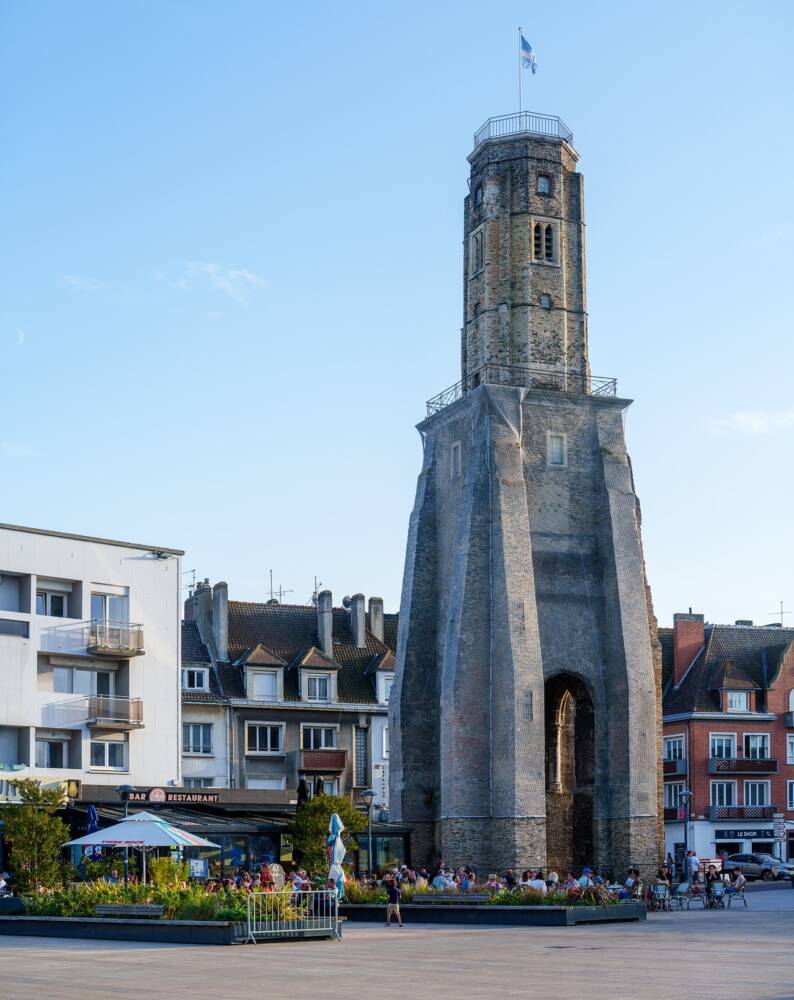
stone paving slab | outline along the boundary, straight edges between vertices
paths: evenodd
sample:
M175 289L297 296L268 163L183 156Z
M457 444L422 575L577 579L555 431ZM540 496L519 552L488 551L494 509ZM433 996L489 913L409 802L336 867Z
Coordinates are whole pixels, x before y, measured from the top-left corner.
M794 891L754 894L748 910L653 914L642 924L556 928L397 926L347 925L343 942L291 942L224 948L14 938L0 940L0 997L62 1000L145 1000L156 997L191 1000L267 998L368 1000L372 998L474 998L527 997L558 1000L788 1000L794 997Z

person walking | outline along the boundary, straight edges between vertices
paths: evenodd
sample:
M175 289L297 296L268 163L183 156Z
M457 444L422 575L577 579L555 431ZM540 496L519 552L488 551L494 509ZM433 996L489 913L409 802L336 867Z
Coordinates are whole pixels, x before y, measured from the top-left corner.
M392 916L396 917L399 927L403 926L401 918L400 907L400 901L402 890L400 884L395 880L390 885L388 889L388 898L386 914L386 926L391 927Z

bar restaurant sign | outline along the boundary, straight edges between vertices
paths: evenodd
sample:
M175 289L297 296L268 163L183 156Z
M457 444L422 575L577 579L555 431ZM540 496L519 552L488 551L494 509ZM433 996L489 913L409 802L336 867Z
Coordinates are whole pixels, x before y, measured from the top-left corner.
M160 787L154 787L147 790L136 790L129 793L128 802L144 802L166 804L214 804L220 801L220 793L200 790L178 790L164 789Z

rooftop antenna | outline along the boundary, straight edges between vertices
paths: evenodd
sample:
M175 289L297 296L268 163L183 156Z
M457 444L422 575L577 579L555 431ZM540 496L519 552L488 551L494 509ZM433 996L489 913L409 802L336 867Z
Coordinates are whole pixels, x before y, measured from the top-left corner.
M272 603L276 600L281 603L284 595L294 592L290 589L284 589L282 585L279 585L278 591L274 589L273 580L273 572L272 568L269 572L270 580L270 603Z
M314 587L309 603L315 607L317 605L319 589L323 586L323 582L319 580L315 574L314 581Z
M194 569L183 571L182 576L191 576L191 581L187 583L182 583L182 589L189 589L191 594L195 591L196 577L196 570Z
M782 628L784 621L784 616L791 614L793 612L784 609L784 602L781 600L779 609L774 612L771 612L768 614L780 617L780 624Z

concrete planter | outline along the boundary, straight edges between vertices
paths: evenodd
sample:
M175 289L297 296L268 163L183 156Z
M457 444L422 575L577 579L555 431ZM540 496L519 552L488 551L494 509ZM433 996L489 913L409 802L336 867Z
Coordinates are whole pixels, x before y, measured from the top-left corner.
M88 940L118 940L192 944L227 945L240 943L245 940L245 924L228 921L190 921L155 919L129 919L74 917L24 916L0 916L0 935L76 938Z
M470 924L512 926L572 926L581 924L646 920L646 909L641 903L624 903L611 906L504 906L485 904L459 904L454 906L434 903L404 904L400 907L403 923ZM386 906L379 904L341 904L339 908L340 914L352 922L386 922Z

